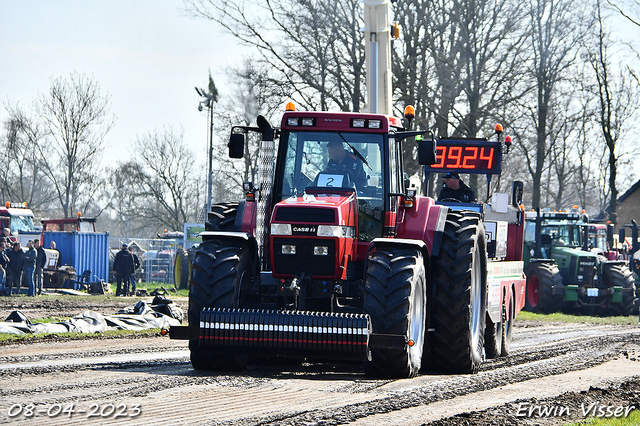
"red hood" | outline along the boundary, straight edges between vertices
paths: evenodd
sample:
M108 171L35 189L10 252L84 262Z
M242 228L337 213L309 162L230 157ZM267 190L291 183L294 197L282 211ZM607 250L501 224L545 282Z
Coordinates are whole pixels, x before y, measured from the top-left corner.
M306 194L302 196L288 198L278 203L277 206L298 206L302 207L306 206L315 207L320 207L324 206L329 207L338 207L352 201L354 197L353 193L348 194Z

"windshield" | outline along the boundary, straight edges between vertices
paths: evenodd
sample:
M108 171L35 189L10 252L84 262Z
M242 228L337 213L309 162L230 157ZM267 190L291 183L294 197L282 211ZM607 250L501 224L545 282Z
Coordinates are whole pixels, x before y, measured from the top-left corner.
M574 224L559 222L550 222L542 220L541 241L542 245L564 246L571 247L582 247L582 226ZM530 242L535 243L535 220L527 220L525 226L525 242Z
M294 195L300 195L307 186L330 186L334 182L339 182L338 186L355 186L359 194L366 195L382 194L382 171L381 148L383 140L383 136L379 134L371 134L328 132L313 132L289 132L285 142L286 156L281 197L285 198ZM337 178L337 175L344 176L344 180ZM352 185L345 185L347 181Z
M35 230L33 223L33 218L30 216L24 216L11 216L10 227L11 233L15 235L18 232L34 232Z

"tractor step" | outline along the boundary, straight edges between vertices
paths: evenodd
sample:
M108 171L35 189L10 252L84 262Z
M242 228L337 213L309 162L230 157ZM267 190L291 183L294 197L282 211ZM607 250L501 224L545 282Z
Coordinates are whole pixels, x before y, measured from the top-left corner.
M201 346L212 347L244 354L284 356L285 357L328 357L342 359L366 359L369 355L369 339L371 335L371 324L369 316L364 314L293 311L247 310L208 308L202 311L200 315L199 340Z

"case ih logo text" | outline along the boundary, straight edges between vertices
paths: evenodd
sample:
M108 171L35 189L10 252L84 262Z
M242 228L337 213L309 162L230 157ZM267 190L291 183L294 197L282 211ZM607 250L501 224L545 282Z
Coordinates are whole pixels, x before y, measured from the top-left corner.
M313 234L315 235L317 231L317 227L315 226L294 226L291 231L295 234Z

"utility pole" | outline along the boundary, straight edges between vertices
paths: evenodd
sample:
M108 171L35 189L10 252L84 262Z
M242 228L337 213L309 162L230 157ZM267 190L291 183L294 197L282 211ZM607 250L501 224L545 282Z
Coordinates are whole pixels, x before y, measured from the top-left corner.
M196 92L204 99L199 102L198 108L199 112L203 110L203 106L209 109L208 124L208 168L207 191L206 210L204 220L207 221L207 216L211 209L212 191L212 167L213 145L213 108L215 103L217 103L219 96L210 72L209 74L209 79L208 92L201 88L195 87Z

